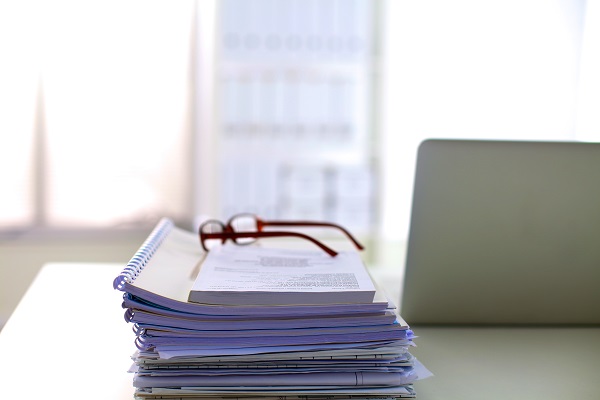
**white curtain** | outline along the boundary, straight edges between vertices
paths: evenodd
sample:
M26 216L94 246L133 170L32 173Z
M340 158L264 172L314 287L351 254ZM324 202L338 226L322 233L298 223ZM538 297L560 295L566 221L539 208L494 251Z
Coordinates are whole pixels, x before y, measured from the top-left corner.
M152 218L161 215L180 216L189 210L191 177L190 172L192 121L190 76L194 1L41 1L0 2L0 86L0 184L3 194L0 198L0 227L22 225L41 219L50 226L109 226Z
M0 229L23 226L40 220L54 226L108 226L167 215L190 218L196 206L191 197L214 203L214 179L210 169L215 152L212 131L194 132L194 115L205 121L218 111L192 77L206 73L194 57L193 24L195 1L144 1L0 0ZM552 0L458 1L428 0L415 2L383 1L381 77L381 107L376 114L381 129L379 154L382 172L379 199L383 236L393 238L406 237L415 153L419 142L428 137L443 137L600 140L600 81L599 77L600 17L598 0ZM194 184L193 169L201 169L199 183L210 182L202 190ZM202 92L203 109L195 109L194 93ZM195 139L208 145L196 146Z
M385 2L383 79L382 138L381 154L384 174L381 213L384 217L381 234L386 238L401 240L406 238L409 223L414 169L417 147L422 140L432 137L540 140L600 140L598 66L600 18L597 1L548 0L513 0L493 1L461 0L449 2L441 0L428 0L416 2Z

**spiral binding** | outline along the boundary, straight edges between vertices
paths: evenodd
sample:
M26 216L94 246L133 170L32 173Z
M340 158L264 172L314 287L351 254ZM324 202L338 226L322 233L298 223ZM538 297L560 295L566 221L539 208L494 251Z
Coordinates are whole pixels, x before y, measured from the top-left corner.
M146 265L149 260L174 226L172 220L163 217L139 249L131 259L122 272L117 276L113 282L113 288L123 291L126 283L130 283L134 281Z

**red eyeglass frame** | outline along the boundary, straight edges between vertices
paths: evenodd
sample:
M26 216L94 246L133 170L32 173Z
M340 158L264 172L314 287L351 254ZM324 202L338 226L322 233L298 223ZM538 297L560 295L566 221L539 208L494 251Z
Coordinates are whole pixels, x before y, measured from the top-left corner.
M210 251L204 242L208 239L219 239L223 244L228 240L232 240L234 243L239 244L236 239L243 238L291 237L296 237L308 240L319 247L334 258L338 253L318 240L308 235L299 232L281 231L275 231L265 232L261 230L266 226L277 226L332 227L341 230L353 243L358 249L363 250L364 248L347 230L338 224L316 221L265 221L253 214L247 213L233 215L229 220L227 224L215 219L208 220L201 224L198 231L201 245L205 251ZM253 232L237 232L233 227L234 220L241 217L253 217L256 221L257 227L257 231ZM203 232L203 228L210 224L217 224L222 228L222 232L213 233L207 232Z
M269 226L275 226L280 227L284 226L303 227L325 227L338 229L347 236L359 250L364 250L364 246L358 242L358 240L346 229L340 225L334 223L317 221L302 221L278 220L266 221L255 215L250 213L245 213L241 214L237 214L229 219L228 224L233 230L232 224L235 219L244 216L253 217L257 223L257 228L259 232L262 232L263 228Z

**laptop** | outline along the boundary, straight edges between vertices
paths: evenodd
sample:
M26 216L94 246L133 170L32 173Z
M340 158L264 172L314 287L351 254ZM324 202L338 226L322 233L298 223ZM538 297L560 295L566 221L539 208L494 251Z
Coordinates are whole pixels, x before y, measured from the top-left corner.
M401 314L410 324L524 324L537 325L600 324L600 143L432 139L422 142L418 151L406 262Z

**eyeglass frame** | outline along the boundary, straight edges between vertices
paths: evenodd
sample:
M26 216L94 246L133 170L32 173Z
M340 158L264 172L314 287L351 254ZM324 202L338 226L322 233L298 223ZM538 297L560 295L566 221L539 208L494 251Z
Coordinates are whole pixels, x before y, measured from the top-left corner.
M365 249L347 230L338 224L316 221L266 221L251 213L243 213L232 216L225 225L221 220L211 219L204 222L199 227L198 231L200 243L203 249L208 252L209 249L204 242L208 239L220 239L223 245L228 239L239 245L249 244L252 242L244 243L240 243L235 239L245 238L288 237L298 237L310 241L319 247L334 258L338 253L318 240L308 235L299 232L287 231L274 231L266 232L262 231L263 227L268 226L298 226L321 227L332 227L341 230L353 243L359 250ZM255 218L257 231L236 231L233 227L234 220L243 216ZM203 228L210 224L217 224L222 228L222 232L216 233L209 233L203 232Z
M359 250L364 250L364 246L358 242L358 240L346 229L341 225L329 222L317 221L302 221L280 220L265 221L256 215L251 213L241 213L233 216L228 220L228 224L233 228L233 221L238 218L243 217L251 217L255 219L257 224L257 231L262 232L263 227L270 226L285 226L308 227L321 227L334 228L340 230L355 246Z

